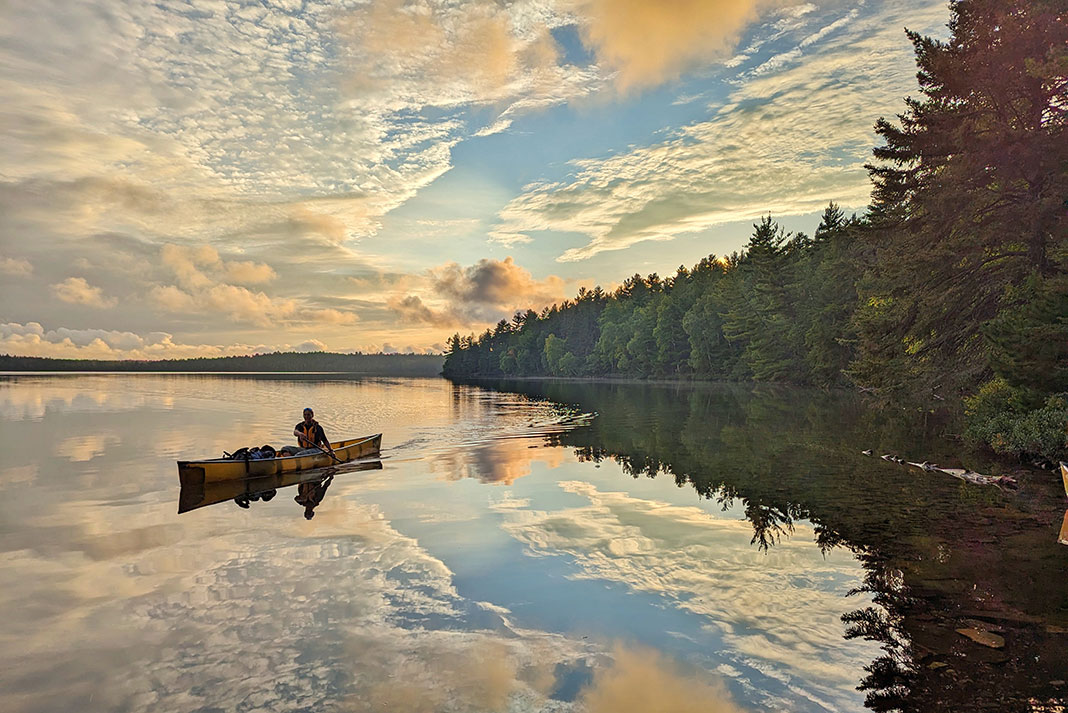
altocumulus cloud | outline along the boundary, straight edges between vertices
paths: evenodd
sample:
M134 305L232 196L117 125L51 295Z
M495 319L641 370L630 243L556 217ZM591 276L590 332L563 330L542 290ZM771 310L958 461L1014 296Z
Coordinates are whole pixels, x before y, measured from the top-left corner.
M742 76L725 102L710 107L711 118L681 128L663 141L604 158L576 160L572 174L557 182L534 182L502 209L491 239L504 244L530 241L529 232L546 230L574 232L588 236L588 244L567 250L557 260L584 260L602 251L623 249L641 241L666 240L728 222L753 219L768 212L790 215L817 211L831 199L846 206L866 205L870 186L863 166L876 139L870 127L878 116L894 109L915 80L911 49L899 29L903 25L935 31L945 15L941 2L922 7L900 0L881 5L877 13L859 19L851 10L830 18L821 13L786 13L785 22L769 26L767 33L792 40L792 48L766 57L766 39L755 43L735 59Z
M466 137L502 130L518 114L591 94L605 83L596 65L581 67L562 61L550 31L574 21L572 16L540 0L446 4L432 2L337 4L330 2L79 3L45 0L10 8L0 31L0 62L5 68L0 90L6 140L0 150L6 180L0 183L0 231L16 235L31 230L41 238L0 262L2 273L30 277L32 260L42 274L72 252L97 264L117 264L116 240L88 241L89 236L121 236L144 248L199 240L287 257L285 295L277 297L262 286L274 284L275 271L261 259L194 263L172 282L144 285L138 278L145 270L113 270L108 283L63 283L10 293L11 303L36 304L45 296L103 307L116 295L150 294L149 304L178 317L163 326L187 329L189 314L220 314L233 322L261 327L280 322L351 324L356 317L342 310L307 310L328 287L328 272L363 260L346 242L375 235L383 217L451 168L451 149ZM117 312L130 315L143 308L138 300L124 299ZM322 259L316 269L303 269L306 262ZM324 258L324 245L336 248Z

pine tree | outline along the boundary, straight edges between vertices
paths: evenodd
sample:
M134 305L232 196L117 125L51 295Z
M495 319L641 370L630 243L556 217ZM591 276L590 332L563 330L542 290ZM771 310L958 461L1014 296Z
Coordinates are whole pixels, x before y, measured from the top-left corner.
M981 336L981 325L1013 306L1010 287L1020 285L1032 273L1044 278L1066 270L1066 198L1068 194L1068 27L1063 0L958 0L952 3L951 36L946 43L909 32L916 51L921 99L908 98L899 126L881 118L875 129L886 143L875 150L876 163L868 168L874 180L871 241L876 253L857 317L861 355L852 372L857 379L874 387L920 393L970 389L989 373L988 344Z

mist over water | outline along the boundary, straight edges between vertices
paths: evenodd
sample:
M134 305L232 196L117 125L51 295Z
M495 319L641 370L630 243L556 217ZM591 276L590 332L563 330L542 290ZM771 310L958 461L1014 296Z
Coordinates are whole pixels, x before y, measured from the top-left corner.
M884 496L872 484L895 488L912 500L887 511L898 526L912 527L904 508L951 508L957 485L920 489L885 464L861 460L853 448L859 425L854 407L787 394L762 395L726 387L686 392L642 386L510 385L511 391L438 380L93 374L0 377L0 608L13 613L0 631L0 706L9 711L97 710L580 711L852 711L864 707L864 668L883 654L881 642L846 638L843 616L868 607L892 618L872 584L872 548L881 531L864 499ZM331 440L383 432L381 468L335 472L310 520L290 487L245 509L228 500L178 515L177 459L215 456L242 446L286 444L304 406L312 406ZM1039 613L1057 602L1018 591L1012 605ZM1035 545L1052 577L1058 575L1052 538L1048 552ZM995 494L969 494L1000 508ZM946 549L949 568L960 554Z

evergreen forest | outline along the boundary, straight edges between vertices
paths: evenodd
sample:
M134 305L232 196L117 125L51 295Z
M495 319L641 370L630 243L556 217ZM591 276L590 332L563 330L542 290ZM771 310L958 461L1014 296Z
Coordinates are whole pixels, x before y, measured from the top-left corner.
M958 0L952 3L947 41L906 32L916 51L918 90L895 119L879 118L874 127L880 140L867 167L872 181L871 203L862 215L848 215L831 202L813 235L786 232L769 216L760 219L742 250L725 256L711 255L668 276L634 274L613 291L580 289L575 298L542 310L521 312L478 335L451 337L443 371L448 377L626 377L776 382L858 389L906 407L962 409L968 435L1000 452L1057 460L1068 455L1068 21L1063 0Z

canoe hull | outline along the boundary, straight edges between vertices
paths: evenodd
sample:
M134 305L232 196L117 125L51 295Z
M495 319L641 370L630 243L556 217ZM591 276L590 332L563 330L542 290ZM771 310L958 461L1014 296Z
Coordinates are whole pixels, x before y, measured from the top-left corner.
M370 436L331 443L337 460L325 453L282 457L270 459L252 460L211 459L195 461L178 461L179 476L182 483L198 481L208 483L287 474L317 469L372 456L377 456L380 452L382 433Z

